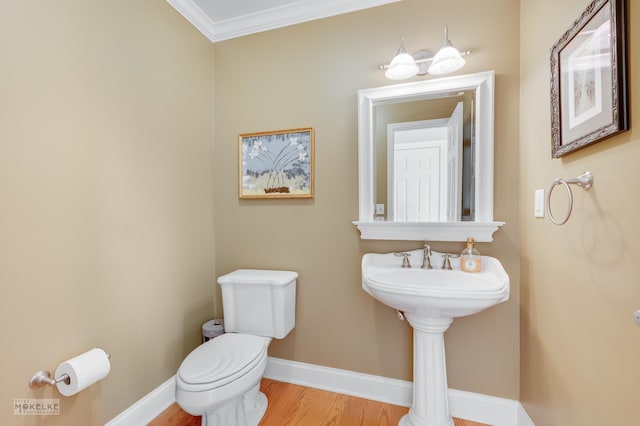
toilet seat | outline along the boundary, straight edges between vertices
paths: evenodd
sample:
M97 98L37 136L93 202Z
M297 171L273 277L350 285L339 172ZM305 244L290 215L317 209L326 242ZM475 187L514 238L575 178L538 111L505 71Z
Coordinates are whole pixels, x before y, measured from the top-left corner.
M267 349L270 339L264 337L235 333L226 333L201 345L188 355L179 368L177 376L181 388L188 391L201 391L215 389L235 381L251 371L266 358Z

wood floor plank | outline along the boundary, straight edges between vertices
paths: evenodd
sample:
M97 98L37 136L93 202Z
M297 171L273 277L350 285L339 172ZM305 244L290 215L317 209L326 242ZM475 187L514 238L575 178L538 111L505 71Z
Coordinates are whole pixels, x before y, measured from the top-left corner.
M267 395L269 406L259 426L396 426L402 416L408 412L408 408L335 393L267 379L263 379L261 383L261 390ZM181 410L177 403L173 405L151 422L148 426L200 426L200 417L194 417ZM454 419L455 426L488 426L483 424L461 419Z
M197 416L192 416L180 409L180 408L175 402L159 416L148 424L148 426L201 426L201 417Z
M315 389L305 388L302 398L295 412L295 416L286 424L297 425L313 425L328 424L328 418L335 409L336 402L339 398L339 394L333 394L329 392ZM273 423L261 422L265 426Z
M489 426L484 424L472 421L459 419L454 418L454 425L457 426Z
M289 419L293 418L304 393L304 387L282 382L263 379L261 385L261 389L269 399L267 411L261 423L270 422L275 423L280 419ZM277 404L270 395L279 395Z
M364 399L358 398L347 398L345 402L343 418L343 424L347 425L362 426L367 426L366 417L368 401Z

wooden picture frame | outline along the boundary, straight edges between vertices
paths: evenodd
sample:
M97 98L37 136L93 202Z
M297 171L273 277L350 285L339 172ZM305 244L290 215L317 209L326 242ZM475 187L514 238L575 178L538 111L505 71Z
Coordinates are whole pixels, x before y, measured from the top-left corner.
M594 0L551 49L550 61L551 69L551 119L552 157L557 158L624 131L628 130L628 107L626 53L626 29L625 0Z
M293 198L314 198L314 129L309 127L294 129L240 134L238 142L239 148L239 198L244 199Z

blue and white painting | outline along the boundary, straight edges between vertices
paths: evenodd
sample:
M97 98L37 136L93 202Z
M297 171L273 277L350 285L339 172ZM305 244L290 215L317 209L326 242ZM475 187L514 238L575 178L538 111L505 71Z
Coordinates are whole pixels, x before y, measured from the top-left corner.
M240 135L241 175L240 198L293 198L300 197L309 198L313 196L312 172L313 152L313 128L246 134Z

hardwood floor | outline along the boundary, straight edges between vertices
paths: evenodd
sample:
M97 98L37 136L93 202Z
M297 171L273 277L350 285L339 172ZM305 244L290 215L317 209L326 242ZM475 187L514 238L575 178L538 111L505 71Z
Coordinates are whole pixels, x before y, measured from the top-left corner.
M259 426L318 426L322 425L363 426L395 426L403 415L407 412L408 408L378 402L359 398L267 379L263 379L261 383L261 389L267 396L270 404ZM148 426L200 426L200 417L194 417L181 410L178 404L174 404L151 422ZM475 422L458 419L454 419L455 426L488 426Z

